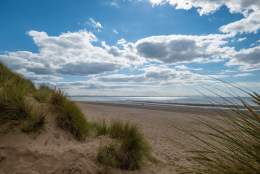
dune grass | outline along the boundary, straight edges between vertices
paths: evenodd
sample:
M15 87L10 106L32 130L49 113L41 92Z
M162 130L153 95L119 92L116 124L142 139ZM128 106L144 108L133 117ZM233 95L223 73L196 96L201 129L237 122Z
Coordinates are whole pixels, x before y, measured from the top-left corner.
M117 139L113 143L102 147L99 149L97 159L102 164L122 169L131 170L139 169L143 163L145 158L149 158L151 149L149 145L145 139L143 135L136 125L125 123L119 121L115 121L111 123L108 133L111 138Z
M18 125L23 125L21 129L27 132L36 131L42 128L44 124L44 117L45 117L44 113L37 110L33 108L36 106L31 104L28 99L30 95L30 92L34 92L36 89L32 82L15 73L13 73L6 67L0 63L0 120L1 124L9 123L10 124L14 123ZM37 120L41 120L41 125Z
M61 128L65 130L70 132L77 140L84 140L85 138L89 133L90 129L90 125L88 121L86 119L84 115L76 105L75 103L66 98L66 96L59 90L55 90L52 94L50 98L50 103L52 106L57 116L56 119L57 125Z
M203 131L196 135L195 134L192 136L202 144L197 150L191 151L193 162L193 166L189 169L189 173L202 174L259 174L260 170L260 113L252 106L242 101L247 111L243 111L236 108L231 114L226 112L222 115L222 119L211 122L207 121L201 121L201 124L205 126L208 131ZM255 93L250 95L257 106L260 106L260 96Z
M37 90L33 93L33 97L39 102L42 103L46 103L48 102L51 95L53 91L52 89L51 89L47 86L41 85L38 90Z
M108 123L104 120L101 122L93 122L92 125L93 129L94 129L97 136L106 135L108 135L110 132L110 127Z
M37 107L30 107L27 117L22 124L21 130L26 133L36 133L42 130L43 129L46 122L45 117L46 119L46 112Z

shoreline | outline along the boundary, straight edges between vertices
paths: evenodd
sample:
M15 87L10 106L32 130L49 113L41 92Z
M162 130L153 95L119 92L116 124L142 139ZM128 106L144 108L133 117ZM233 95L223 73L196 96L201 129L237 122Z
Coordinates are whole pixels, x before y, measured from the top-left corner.
M185 105L186 104L163 104L163 105L143 103L126 103L106 102L100 102L80 101L75 101L76 103L83 104L92 105L103 106L107 106L123 108L138 109L152 110L157 111L176 112L184 113L188 113L207 114L212 113L216 114L220 112L219 111L227 110L231 110L231 108L227 108L221 109L223 108L213 106L209 107L210 106L201 107L197 105L193 105L189 104Z

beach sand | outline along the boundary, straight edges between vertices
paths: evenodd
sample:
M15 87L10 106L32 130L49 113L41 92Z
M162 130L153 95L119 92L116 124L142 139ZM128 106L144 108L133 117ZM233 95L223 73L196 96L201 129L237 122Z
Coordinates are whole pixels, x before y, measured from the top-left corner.
M109 140L105 137L93 137L89 138L84 142L79 142L73 139L71 135L56 127L52 116L50 115L45 130L38 136L24 134L17 132L13 132L6 134L0 134L0 174L75 174L116 173L169 174L181 173L182 169L190 165L191 159L187 151L196 146L197 142L194 141L187 132L192 132L193 129L200 129L200 125L194 120L202 116L209 117L214 116L215 112L205 109L178 107L166 110L154 109L153 107L143 108L142 106L136 107L125 105L96 104L79 102L77 104L89 120L95 121L112 120L121 120L137 124L143 132L152 147L153 154L153 158L144 165L140 170L130 171L117 170L106 168L98 163L96 160L97 151L100 146L107 144Z
M219 114L214 110L189 107L181 107L177 106L171 108L161 109L158 107L155 108L151 106L149 107L143 106L134 107L130 105L97 104L89 103L78 103L78 104L89 120L96 121L100 121L104 120L108 121L113 120L121 120L136 124L139 126L148 140L152 147L154 157L159 161L156 164L152 163L146 166L141 170L133 173L172 173L181 173L182 168L189 165L191 161L190 155L188 151L196 147L198 142L191 138L189 133L193 131L202 129L197 120L198 119L206 119L209 117L213 117Z

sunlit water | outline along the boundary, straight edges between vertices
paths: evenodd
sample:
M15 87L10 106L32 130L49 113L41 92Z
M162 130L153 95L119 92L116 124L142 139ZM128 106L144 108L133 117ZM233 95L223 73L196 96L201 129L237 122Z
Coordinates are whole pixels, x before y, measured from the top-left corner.
M222 106L235 105L242 105L241 100L241 99L251 105L254 105L250 98L246 97L241 98L227 97L221 98L223 97L203 97L199 96L185 97L150 97L144 96L140 97L126 96L75 96L71 96L71 99L75 101L96 102L108 103L125 104L139 104L148 105L186 105L190 106L199 107L202 105L218 105Z

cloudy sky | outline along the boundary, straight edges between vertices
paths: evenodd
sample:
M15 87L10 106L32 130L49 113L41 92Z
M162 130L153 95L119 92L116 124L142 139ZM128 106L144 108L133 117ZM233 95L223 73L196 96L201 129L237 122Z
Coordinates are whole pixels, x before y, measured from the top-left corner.
M0 0L0 60L12 69L39 84L46 83L61 88L71 95L105 95L162 96L178 96L197 95L201 89L223 90L227 92L228 87L224 87L218 80L224 80L242 88L260 92L260 0L254 0L54 0Z

